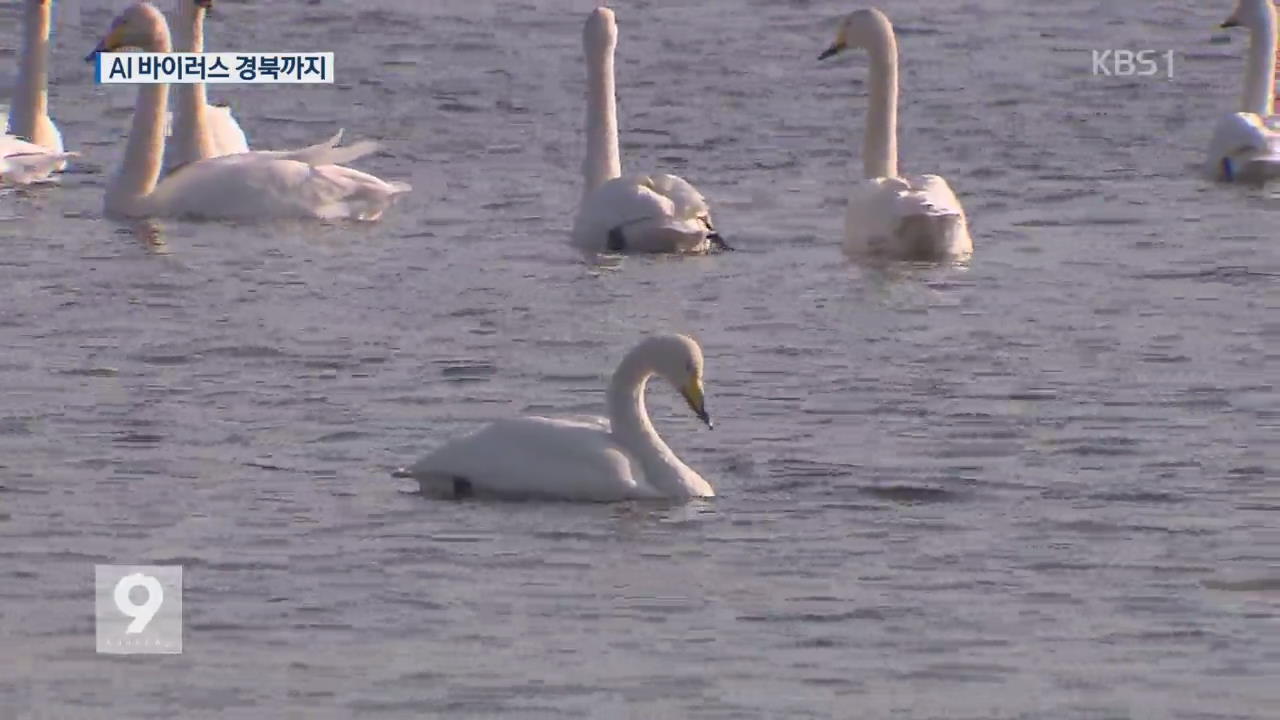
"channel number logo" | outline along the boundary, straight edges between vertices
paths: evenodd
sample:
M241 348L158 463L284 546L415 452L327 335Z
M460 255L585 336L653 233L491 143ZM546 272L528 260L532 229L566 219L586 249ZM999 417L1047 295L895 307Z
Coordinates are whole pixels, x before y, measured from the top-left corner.
M128 634L138 634L143 632L163 606L164 600L164 592L160 583L155 577L140 573L134 573L123 577L116 583L113 593L113 600L118 610L127 617L132 619L125 631ZM133 602L133 591L138 588L146 589L146 602L139 604Z

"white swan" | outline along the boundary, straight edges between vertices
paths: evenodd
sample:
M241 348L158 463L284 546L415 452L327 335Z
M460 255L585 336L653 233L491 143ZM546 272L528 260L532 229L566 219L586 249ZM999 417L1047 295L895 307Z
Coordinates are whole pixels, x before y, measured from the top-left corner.
M51 173L64 168L66 159L78 154L64 152L63 139L57 127L48 115L47 85L49 36L51 25L51 0L24 0L24 34L17 80L7 121L8 133L0 136L0 184L26 184L47 179Z
M677 388L695 414L711 428L704 402L702 377L703 355L696 341L684 335L660 335L645 339L624 357L613 376L606 395L610 419L598 418L582 421L529 417L498 421L469 436L449 442L395 475L417 479L424 494L450 496L536 497L591 501L610 501L634 498L686 498L714 496L713 488L677 457L656 433L645 408L644 391L648 379L656 373Z
M845 224L846 249L854 254L877 256L898 260L935 260L965 258L973 253L964 210L946 181L939 176L898 177L897 141L898 61L897 45L892 25L882 11L873 8L856 11L846 16L840 24L836 40L818 59L826 59L850 47L867 49L870 56L869 107L863 144L864 181L853 188L849 197Z
M410 185L384 181L372 175L332 163L367 153L371 144L337 149L326 143L296 151L253 152L194 161L159 180L164 143L163 125L168 93L166 84L140 84L122 169L108 182L104 210L110 216L141 217L191 216L200 218L257 220L283 218L308 218L376 220ZM87 60L96 53L136 46L150 52L172 52L171 36L163 15L148 2L137 2L115 18L110 30Z
M1227 181L1260 182L1280 176L1280 132L1268 124L1277 122L1274 111L1277 34L1277 12L1272 0L1239 0L1234 12L1220 27L1247 27L1250 31L1250 44L1247 59L1241 111L1224 116L1216 125L1212 136L1205 171L1216 179Z
M249 148L245 135L228 107L209 105L205 83L181 83L174 91L175 97L172 132L166 145L165 168L171 169L195 160L247 152ZM213 0L177 0L177 10L175 19L176 51L204 53L203 26L206 13L212 10Z
M585 250L597 252L653 252L704 253L712 249L730 249L713 227L708 206L703 196L689 183L678 176L667 174L642 174L623 176L621 172L614 79L614 55L617 39L616 23L612 10L599 6L590 15L585 25L583 38L588 80L588 100L586 124L587 150L583 165L584 192L572 232L573 244Z

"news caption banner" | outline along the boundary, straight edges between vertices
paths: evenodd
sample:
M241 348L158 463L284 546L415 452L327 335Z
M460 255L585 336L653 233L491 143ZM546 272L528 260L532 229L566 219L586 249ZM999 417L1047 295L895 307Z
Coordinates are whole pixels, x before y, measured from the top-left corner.
M144 84L173 83L242 84L246 83L275 84L332 84L334 80L334 52L298 53L189 53L99 52L95 60L95 82L99 84Z
M95 623L97 652L107 654L181 654L183 641L182 566L95 565Z

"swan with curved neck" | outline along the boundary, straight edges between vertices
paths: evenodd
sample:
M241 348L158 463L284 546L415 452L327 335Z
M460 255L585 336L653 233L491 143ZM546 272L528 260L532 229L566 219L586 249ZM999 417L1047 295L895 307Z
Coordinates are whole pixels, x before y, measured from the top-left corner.
M412 189L405 183L388 183L373 175L335 164L338 158L367 153L368 145L357 149L316 146L293 152L253 152L193 161L159 181L164 146L164 119L168 98L167 84L142 84L139 88L122 167L108 182L104 205L107 215L129 217L163 217L186 216L210 219L260 220L294 218L377 220L400 194ZM172 52L171 36L163 15L148 2L137 2L114 19L111 29L87 59L99 52L134 46L150 52Z
M529 417L498 421L472 435L447 443L395 475L417 479L424 494L451 496L544 497L570 500L609 501L636 498L666 498L683 499L714 496L714 490L703 478L682 462L657 433L645 408L644 391L651 376L660 376L677 388L694 414L710 427L703 394L703 355L696 341L684 335L658 335L642 341L625 356L614 373L607 392L608 417L582 421Z
M622 175L619 146L614 78L614 57L617 41L617 29L613 10L599 6L590 15L585 25L583 38L587 72L586 156L583 165L584 186L582 198L572 232L573 244L590 252L635 252L698 253L731 249L714 228L705 198L686 180L671 174Z
M64 152L62 135L48 114L48 58L52 0L23 0L23 40L15 89L7 121L9 135L0 135L0 157L4 162L0 169L0 183L23 184L45 180L52 172L64 168L66 159L77 154Z
M175 96L172 133L166 148L165 167L172 168L196 160L247 152L249 147L244 133L228 108L209 105L205 83L182 83L174 90ZM175 49L179 52L204 53L204 18L213 9L213 0L177 0Z
M865 180L851 191L846 218L846 249L852 253L898 260L938 260L966 258L973 252L965 212L945 179L937 175L898 177L897 123L898 85L898 48L892 25L882 11L873 8L856 11L845 17L840 24L835 42L819 56L820 60L832 57L849 48L866 49L870 57L869 106L863 140L862 159Z
M1206 171L1218 180L1230 181L1261 182L1280 176L1280 134L1271 123L1277 122L1274 113L1277 36L1277 13L1273 0L1239 0L1234 12L1221 24L1222 28L1245 27L1251 32L1240 111L1222 117L1215 127L1206 164Z

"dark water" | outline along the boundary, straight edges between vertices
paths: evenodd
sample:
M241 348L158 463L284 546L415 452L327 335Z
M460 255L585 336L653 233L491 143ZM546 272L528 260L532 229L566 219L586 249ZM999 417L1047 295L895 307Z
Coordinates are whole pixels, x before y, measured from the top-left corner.
M610 268L585 265L566 243L579 187L583 106L579 32L589 1L219 3L207 30L209 49L337 51L339 83L313 88L218 87L210 95L233 105L255 148L313 143L338 127L386 146L359 167L414 184L416 192L374 226L164 224L154 238L100 218L103 183L118 159L133 92L94 84L82 58L121 3L88 4L57 35L50 109L69 146L85 156L59 187L0 194L0 716L22 718L757 717L1263 719L1280 708L1280 390L1280 250L1275 193L1209 184L1195 175L1215 119L1238 98L1244 38L1210 42L1233 2L885 2L902 45L902 168L946 175L970 211L977 253L969 269L856 267L838 249L865 105L865 59L816 63L846 2L617 2L624 167L676 170L704 189L737 253L708 259L630 258ZM387 471L484 421L516 413L599 413L612 365L645 332L691 332L705 346L714 432L702 429L663 388L650 394L658 428L721 497L684 506L432 502L405 492ZM94 654L93 564L180 563L185 567L186 646L182 656L111 657ZM1173 79L1092 76L1090 49L1175 49ZM0 68L12 67L17 7L0 5Z

